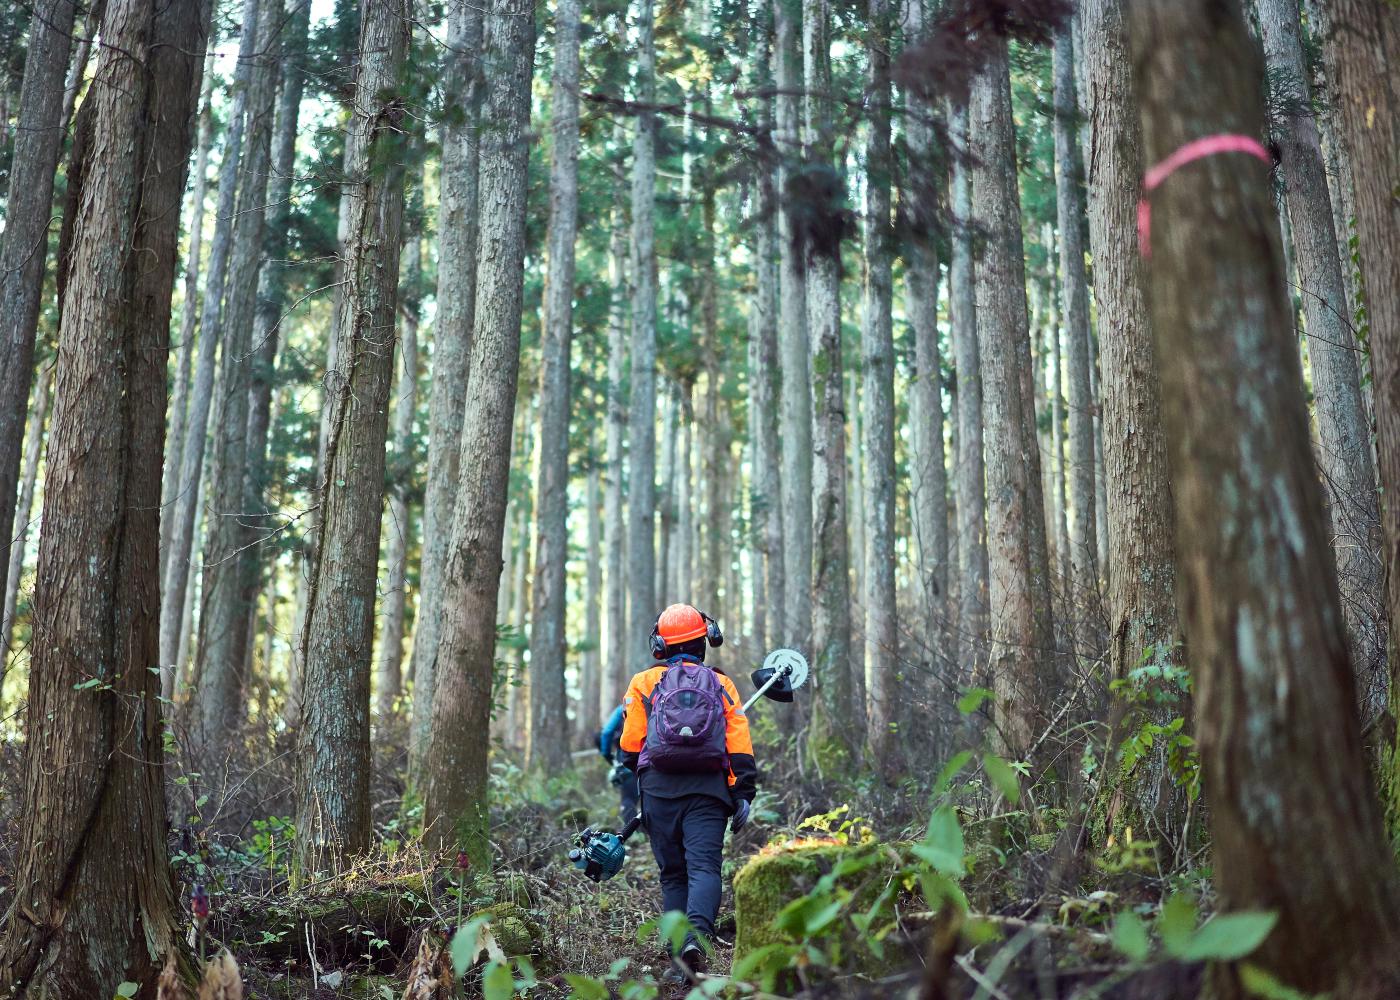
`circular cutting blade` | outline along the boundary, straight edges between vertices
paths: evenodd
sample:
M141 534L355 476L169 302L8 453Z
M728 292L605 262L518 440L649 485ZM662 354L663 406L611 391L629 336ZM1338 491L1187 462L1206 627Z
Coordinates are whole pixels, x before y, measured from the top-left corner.
M764 668L786 673L788 684L792 690L799 688L806 682L809 672L808 661L798 651L788 648L778 648L768 654L763 663Z

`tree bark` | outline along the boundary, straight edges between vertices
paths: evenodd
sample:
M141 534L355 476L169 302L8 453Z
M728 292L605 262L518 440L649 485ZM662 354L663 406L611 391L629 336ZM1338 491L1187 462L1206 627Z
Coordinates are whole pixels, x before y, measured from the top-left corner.
M607 474L604 502L604 540L606 547L605 644L600 683L599 713L605 719L624 697L627 680L626 665L631 658L628 651L637 647L627 641L626 622L627 569L623 495L624 491L624 451L627 417L623 376L626 334L626 304L628 297L626 235L619 216L616 212L611 222L609 262L609 283L612 295L608 320L608 346L605 459Z
M1043 228L1047 253L1050 258L1048 280L1046 337L1048 341L1050 434L1051 467L1048 473L1052 489L1051 497L1054 559L1056 578L1067 599L1062 602L1072 620L1073 614L1073 570L1068 525L1068 489L1067 464L1065 460L1066 422L1064 408L1064 364L1063 339L1057 296L1061 284L1055 280L1054 257L1055 242L1053 228L1047 221Z
M657 124L654 112L644 110L637 114L633 150L632 195L632 321L630 347L629 470L628 588L629 592L628 634L638 640L647 634L658 611L654 589L656 349L656 257L654 241L655 151ZM638 25L636 89L635 99L643 108L655 102L655 53L653 0L638 0Z
M585 550L586 554L584 619L586 645L581 654L580 701L576 711L576 731L585 744L600 727L602 627L603 578L602 573L602 482L596 435L590 434L585 500L586 518Z
M841 747L857 754L864 739L864 704L857 700L851 652L850 559L847 532L845 416L842 344L840 319L841 239L846 215L844 181L840 168L825 158L836 142L831 106L830 25L829 0L804 0L803 43L805 59L804 210L816 220L800 235L807 294L807 321L813 377L812 450L813 623L812 627L813 667L822 679L807 744L820 758Z
M968 107L948 107L952 147L951 204L954 217L949 268L951 331L958 391L956 397L957 437L956 503L959 594L957 660L969 680L976 672L975 666L987 637L987 613L989 605L982 381L976 311L970 168L967 158Z
M914 333L914 368L910 410L912 455L912 501L918 546L918 590L925 640L920 656L932 660L946 655L946 637L951 635L948 600L950 588L948 481L944 443L944 415L942 397L942 362L938 329L939 265L936 242L940 185L933 157L932 104L911 91L908 95L909 115L905 129L910 161L908 185L913 232L908 241L906 268L906 313ZM924 36L929 14L924 0L907 0L906 28L912 41Z
M0 933L0 991L76 997L111 997L122 981L133 981L149 997L166 955L180 950L177 901L167 854L159 678L149 669L157 660L158 525L169 328L180 213L208 21L207 3L159 5L145 0L112 0L102 25L103 43L93 86L91 162L103 165L86 176L59 339L59 358L35 602L36 642L29 686L30 726L14 900Z
M1094 402L1091 390L1092 348L1081 224L1085 214L1077 123L1078 117L1071 33L1063 28L1056 36L1053 60L1055 171L1061 278L1067 346L1069 437L1070 502L1074 512L1073 536L1070 540L1073 606L1077 608L1076 651L1081 658L1095 655L1093 635L1100 595L1096 516L1094 433ZM1094 30L1094 25L1085 25L1086 32Z
M1279 923L1251 959L1293 990L1353 997L1391 996L1400 986L1395 946L1400 894L1361 744L1343 619L1301 391L1301 374L1266 163L1223 152L1173 172L1151 196L1150 303L1162 379L1163 410L1175 479L1185 630L1197 678L1197 721L1204 781L1210 789L1216 884L1225 909L1273 910ZM1259 135L1262 74L1237 5L1191 0L1166 5L1134 0L1129 23L1147 162L1158 163L1189 142L1211 134ZM1214 996L1246 996L1228 966L1217 970Z
M1108 583L1109 661L1112 679L1128 683L1131 672L1143 664L1161 668L1182 665L1176 597L1176 549L1173 500L1160 393L1160 368L1144 291L1144 275L1136 245L1136 213L1143 168L1141 135L1121 0L1089 0L1085 6L1084 49L1081 56L1089 99L1093 159L1088 187L1090 240L1094 259L1094 291L1098 309L1109 549L1116 563ZM1132 769L1106 767L1100 797L1104 809L1099 845L1128 828L1157 838L1167 848L1179 846L1187 818L1188 799L1169 772L1167 741L1157 739ZM1133 699L1119 698L1114 705L1111 753L1144 722L1165 724L1190 710L1173 682L1151 681L1144 711L1133 711Z
M806 327L806 278L795 220L802 207L791 183L800 173L801 154L800 117L805 64L800 41L802 30L802 7L790 0L771 0L775 26L775 139L779 160L778 183L781 194L778 228L780 263L779 329L780 425L784 447L780 456L781 496L785 587L777 637L786 644L807 650L812 642L813 488L811 350Z
M755 637L761 652L787 639L784 609L787 559L782 498L782 466L786 459L779 435L782 370L779 364L780 276L781 259L792 251L780 249L776 164L763 164L758 171L755 212L755 293L751 326L752 352L750 403L752 412L753 462L750 505L754 543L761 557L762 572L754 571ZM755 28L760 33L757 82L760 87L774 86L770 73L770 46L777 44L771 8L758 7ZM765 100L760 105L761 124L771 129L775 126L773 101Z
M393 445L387 514L381 533L387 540L385 561L389 572L381 612L380 645L375 684L376 712L383 725L391 721L397 713L396 706L402 690L402 665L408 603L407 582L408 551L414 534L412 501L413 485L418 464L413 429L416 412L419 359L419 327L423 214L421 200L422 172L415 163L413 203L402 268L400 365L394 410ZM422 155L419 149L414 149L415 159Z
M63 95L75 16L75 0L37 0L33 4L15 137L11 153L10 185L5 203L5 225L0 237L0 564L8 566L26 420L34 365L35 340L43 290L55 176L64 140Z
M262 247L278 69L274 39L283 22L283 0L259 0L257 28L253 31L254 63L248 79L245 143L239 166L239 195L223 320L220 389L213 429L214 443L193 697L197 718L193 731L196 741L217 754L237 730L246 712L244 668L250 648L249 609L257 594L249 578L256 565L244 557L247 549L258 543L248 516L257 500L247 494L250 375L256 363L252 339L257 278Z
M409 740L410 783L422 786L424 760L429 742L444 580L452 513L458 484L462 423L476 303L475 292L479 212L478 200L480 135L477 126L482 90L480 55L484 16L481 6L465 3L449 7L445 93L455 102L445 110L440 132L441 153L438 223L438 273L429 419L429 438L420 576L420 601L416 620L412 659L413 693Z
M496 609L509 475L509 453L499 446L509 437L516 397L523 293L530 88L535 40L535 20L531 4L513 3L486 19L482 49L488 85L481 117L495 126L483 134L480 155L480 218L475 325L463 427L460 484L452 522L450 560L446 568L424 812L429 841L467 851L476 866L488 864L487 767L489 722L492 702Z
M865 268L861 345L864 414L861 441L865 502L858 515L865 520L864 573L864 652L868 715L876 722L870 729L871 751L886 775L892 776L900 766L895 753L905 736L895 723L906 694L902 693L896 614L894 391L891 188L893 161L890 138L890 42L891 12L888 0L869 0L866 46L870 116L866 159L864 260ZM936 297L936 261L930 270L924 247L919 247L910 266L911 306L916 342L926 353L928 336L937 337L936 325L929 324L930 292ZM927 568L924 552L935 545L930 521L941 520L946 526L946 511L929 513L943 496L919 496L929 484L932 462L927 452L920 455L915 496L921 507L919 522L920 571ZM922 405L914 407L916 421L931 422L929 384L937 392L937 374L920 369L916 392ZM941 420L936 428L922 425L914 431L922 452L936 434L941 459ZM946 531L941 536L946 553Z
M556 775L568 765L569 733L566 717L565 573L568 554L569 429L571 409L570 359L572 334L576 239L578 227L579 75L580 6L578 0L559 0L554 19L554 72L551 95L551 132L550 205L543 355L540 383L541 417L533 609L530 634L531 714L527 747L527 767Z
M215 353L224 337L224 296L234 233L237 187L250 91L258 57L257 46L260 0L243 0L240 41L221 166L215 220L199 326L200 345L196 364L195 383L186 417L185 441L181 448L179 483L174 492L177 502L165 512L172 518L162 583L160 663L169 668L179 657L179 628L186 585L191 567L195 527L200 503L210 411L215 389Z
M1392 624L1400 620L1400 503L1394 499L1400 490L1400 293L1400 203L1394 195L1400 183L1400 87L1395 80L1400 70L1400 12L1382 0L1340 0L1331 5L1332 29L1323 39L1326 64L1335 86L1345 147L1350 154L1355 188L1356 233L1374 376L1377 450L1383 502L1387 617ZM1383 772L1387 821L1393 842L1400 843L1400 742L1389 734L1388 760ZM1391 657L1390 712L1396 716L1400 657Z
M250 376L245 493L249 504L246 513L253 531L260 531L268 538L286 527L285 518L268 497L268 438L271 425L273 389L290 265L284 260L291 220L292 186L295 170L299 112L307 75L303 63L306 58L311 5L296 2L279 35L280 80L271 153L271 175L268 182L262 255L253 320L252 349L255 353ZM264 560L261 545L249 545L240 555L248 566L244 579L251 621L257 620L252 608L262 584L259 578ZM293 718L299 718L298 698L284 701ZM276 576L274 551L272 574Z
M368 847L370 834L369 793L369 695L378 550L364 540L377 538L383 498L388 405L394 371L395 322L404 202L405 133L399 128L404 112L401 75L412 23L411 0L367 0L361 21L358 70L348 134L342 197L350 201L338 330L339 370L327 371L328 434L325 443L324 483L305 618L306 657L302 722L297 734L296 825L298 832L298 863L302 871L337 870Z
M40 376L35 400L30 408L29 420L24 447L20 492L15 512L15 527L7 570L2 620L0 624L0 714L3 714L3 694L4 680L15 629L19 593L27 541L29 533L39 465L45 442L45 426L52 396L53 374L51 369Z
M182 450L185 438L195 341L196 324L201 303L200 270L207 187L208 157L213 131L212 88L213 80L212 51L206 58L203 78L197 148L191 199L178 357L176 365L174 397L171 404L162 482L161 551L160 571L162 580L166 571L169 546L169 535L175 519L167 513L175 504ZM167 688L164 679L174 674L166 669L163 674L163 688ZM164 689L163 696L169 698L173 692Z
M1355 350L1327 176L1299 32L1299 12L1296 0L1255 0L1270 85L1270 132L1280 151L1286 206L1296 258L1313 388L1318 436L1318 458L1324 479L1342 600L1364 726L1368 726L1385 713L1388 689L1379 508L1370 439L1360 388L1358 354Z
M972 175L974 217L986 240L978 269L976 306L987 447L986 461L992 650L990 671L997 697L997 726L1004 751L1018 758L1026 754L1046 721L1046 696L1053 686L1049 651L1053 649L1044 545L1044 522L1037 443L1034 434L1029 376L1029 336L1024 294L1025 286L1006 41L1000 38L973 84L969 114L970 134L977 137Z

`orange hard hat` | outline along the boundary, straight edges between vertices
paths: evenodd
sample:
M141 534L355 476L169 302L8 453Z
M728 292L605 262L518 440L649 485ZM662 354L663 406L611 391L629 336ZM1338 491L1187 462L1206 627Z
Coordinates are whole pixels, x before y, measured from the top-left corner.
M707 634L707 624L699 611L690 605L677 603L670 606L663 610L657 620L656 633L667 645L674 645L690 640L702 637Z

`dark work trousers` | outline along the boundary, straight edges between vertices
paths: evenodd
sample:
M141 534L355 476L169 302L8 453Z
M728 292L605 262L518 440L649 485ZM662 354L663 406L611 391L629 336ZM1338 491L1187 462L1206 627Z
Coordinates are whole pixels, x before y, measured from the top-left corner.
M713 937L721 896L721 866L723 839L730 810L719 800L705 793L675 798L663 798L648 794L643 799L644 824L659 868L664 911L684 911L694 930L708 940ZM693 934L686 939L686 947L696 942Z
M639 801L639 781L635 776L619 785L621 818L624 825L632 819L637 813Z

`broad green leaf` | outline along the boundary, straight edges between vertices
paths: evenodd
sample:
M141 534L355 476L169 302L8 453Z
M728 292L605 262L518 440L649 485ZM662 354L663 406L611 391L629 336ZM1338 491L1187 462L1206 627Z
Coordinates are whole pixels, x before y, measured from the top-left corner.
M686 935L692 931L692 926L684 913L680 911L668 911L662 915L658 923L658 931L663 941L670 945L673 953L678 953L683 945Z
M486 918L476 918L469 921L458 929L453 936L450 948L450 955L455 973L459 978L474 965L483 948L480 942L480 933Z
M1142 920L1132 910L1125 910L1116 917L1112 933L1112 941L1117 950L1134 962L1144 962L1150 953L1150 942L1147 929Z
M933 794L936 797L946 792L953 780L973 758L973 751L962 751L954 756L942 769L935 783Z
M129 981L124 981L116 987L116 997L125 1000L135 997L139 989L139 984Z
M740 980L752 979L756 974L769 970L775 971L787 967L795 953L795 947L781 941L759 947L747 955L731 969L733 977Z
M1280 982L1272 975L1263 969L1249 963L1242 963L1238 968L1240 982L1248 993L1263 1000L1325 1000L1326 994L1312 994L1297 990Z
M623 957L614 961L609 968L608 979L617 978L624 972L631 963L631 959L627 957Z
M514 979L509 966L492 960L487 967L483 976L482 987L485 1000L513 1000L515 992Z
M578 974L566 973L564 978L571 988L571 996L580 1000L609 1000L609 991L604 983L596 979Z
M815 936L834 921L840 913L844 904L844 900L837 899L805 915L805 936Z
M960 878L964 873L964 839L956 813L952 807L944 805L934 810L930 819L925 839L912 847L913 852L942 874Z
M1016 772L1013 767L1000 757L992 754L984 754L982 762L984 771L989 779L1008 802L1013 805L1018 804L1020 793L1020 787Z
M1215 915L1192 934L1186 945L1176 957L1186 961L1234 961L1249 955L1265 940L1277 922L1277 914L1270 911L1239 911Z
M967 690L959 699L957 703L957 709L962 714L967 715L977 711L986 701L994 699L995 695L993 691L983 687L974 687Z
M1188 947L1195 932L1196 918L1196 907L1194 899L1184 894L1174 894L1165 899L1157 925L1164 947L1168 954L1175 958L1181 958Z

